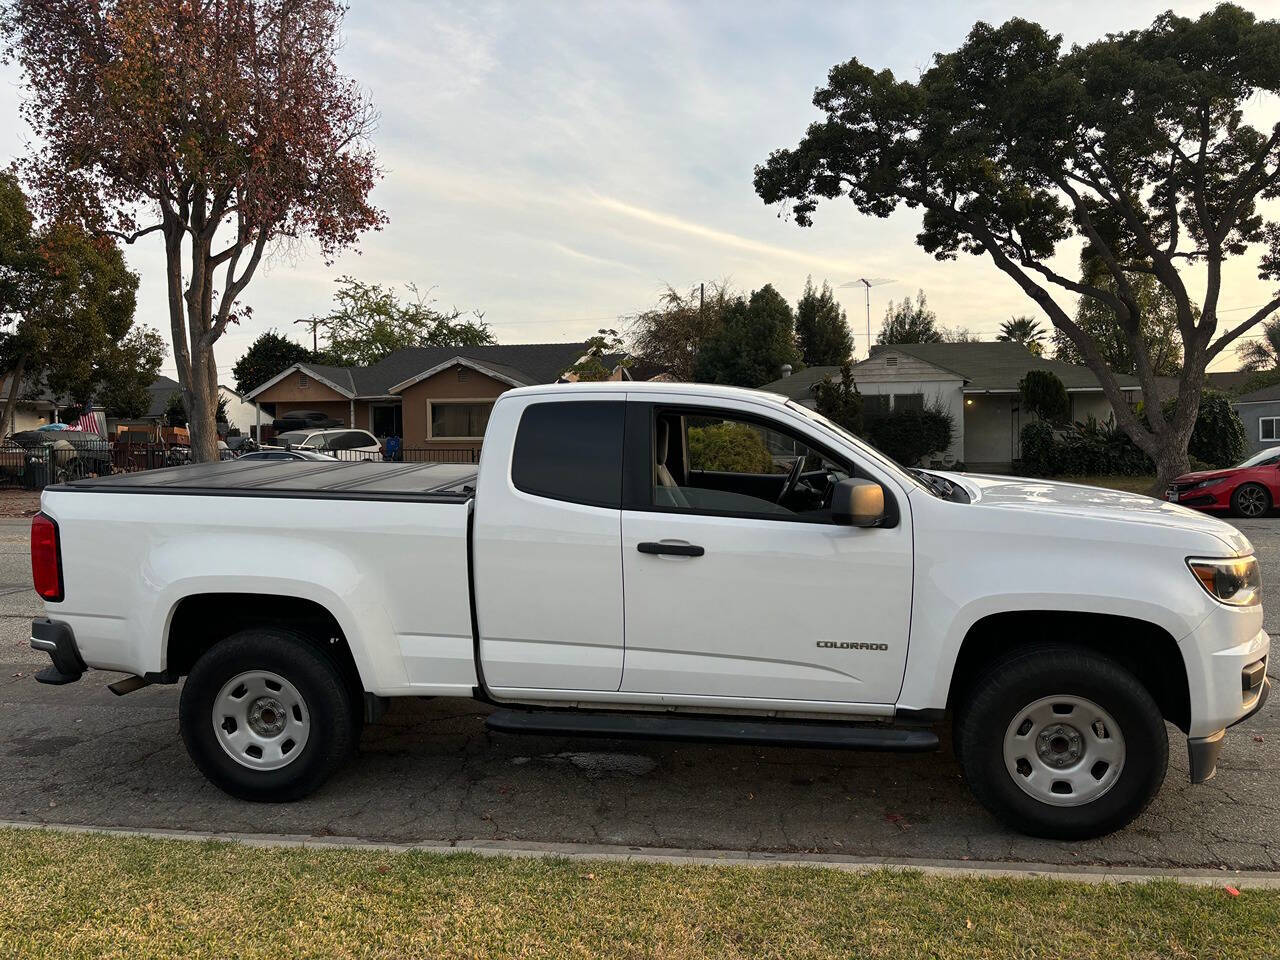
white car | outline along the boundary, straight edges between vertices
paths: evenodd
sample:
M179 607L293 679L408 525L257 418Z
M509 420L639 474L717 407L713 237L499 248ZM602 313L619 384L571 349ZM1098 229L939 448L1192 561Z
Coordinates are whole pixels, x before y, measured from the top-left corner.
M383 460L382 445L370 432L358 429L336 428L335 429L290 431L278 435L273 446L328 454L340 460Z
M191 758L218 787L247 800L292 800L317 789L353 751L361 726L394 697L472 697L497 707L486 723L501 733L654 738L903 751L936 750L945 715L965 777L981 803L1016 830L1072 840L1115 831L1143 812L1165 778L1171 723L1186 735L1193 783L1213 776L1228 728L1260 709L1269 691L1258 563L1247 537L1224 522L1148 497L1041 480L908 472L828 420L779 396L706 384L602 383L515 388L496 400L478 467L450 464L223 463L98 478L46 489L31 531L34 580L48 615L33 622L31 643L54 661L37 679L67 684L89 668L127 672L115 692L186 678L178 715Z

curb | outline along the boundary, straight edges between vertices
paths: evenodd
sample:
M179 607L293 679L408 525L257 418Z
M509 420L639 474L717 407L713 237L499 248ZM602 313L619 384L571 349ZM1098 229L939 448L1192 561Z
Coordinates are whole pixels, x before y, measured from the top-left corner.
M552 843L477 840L404 843L371 841L350 837L321 837L281 834L219 833L174 829L141 829L71 824L0 820L0 829L43 830L72 834L99 834L172 840L229 842L256 848L328 850L357 850L398 853L415 851L439 854L469 853L483 856L517 858L559 858L682 865L727 865L757 867L807 867L866 873L880 869L914 871L939 877L994 878L1041 878L1094 884L1144 883L1163 879L1190 886L1222 886L1229 882L1240 889L1280 889L1280 872L1125 867L908 858L872 859L846 855L806 854L773 854L765 852L676 849L598 844Z

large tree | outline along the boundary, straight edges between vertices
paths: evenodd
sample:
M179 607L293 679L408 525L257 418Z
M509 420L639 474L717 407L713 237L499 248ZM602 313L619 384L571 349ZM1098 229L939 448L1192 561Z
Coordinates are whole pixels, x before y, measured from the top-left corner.
M805 364L809 366L839 366L849 360L854 348L845 311L836 299L828 282L824 280L820 289L815 287L810 276L795 310L796 341Z
M312 350L287 338L274 330L269 330L259 335L232 368L237 390L242 393L247 393L260 386L294 364L317 359Z
M696 285L686 292L668 285L662 293L656 306L640 313L630 321L627 332L632 354L648 364L668 373L677 381L689 382L694 380L698 356L702 349L723 327L730 305L741 297L732 290L727 280Z
M929 308L924 290L920 290L914 303L909 296L899 302L889 301L876 341L880 344L936 343L945 341L944 331L938 327L936 313Z
M781 378L783 366L789 364L795 369L802 364L795 340L794 314L789 304L772 285L766 284L745 300L740 297L732 301L726 310L723 327L702 349L697 358L694 377L699 381L749 387L757 387Z
M1152 274L1136 273L1129 279L1132 295L1140 310L1141 340L1146 347L1152 372L1157 377L1177 376L1182 366L1182 347L1179 331L1177 304L1170 291L1159 284ZM1114 313L1103 303L1093 298L1082 297L1077 305L1074 322L1096 343L1101 356L1112 372L1134 376L1138 369L1138 362L1123 328L1116 323ZM1054 332L1055 358L1080 366L1087 361L1070 336L1060 329ZM1105 290L1116 291L1114 280L1098 260L1086 258L1082 266L1083 281ZM1194 316L1199 317L1198 307L1193 304Z
M62 399L86 406L103 377L115 371L124 360L117 350L133 323L137 277L128 270L113 240L90 234L75 224L37 222L15 177L4 173L0 177L0 373L9 378L0 429L9 429L24 383L46 388Z
M127 419L140 418L148 412L152 399L151 388L158 376L160 366L167 352L165 338L156 330L143 326L135 326L128 335L111 345L106 352L106 359L95 399L112 416Z
M379 173L367 140L376 115L354 83L339 72L336 61L344 5L335 0L9 0L0 9L0 29L7 39L7 53L25 72L23 116L37 134L38 151L24 166L46 209L131 243L154 232L163 238L166 259L165 279L174 358L191 428L193 454L197 460L217 460L215 343L246 310L240 300L272 241L310 238L328 258L386 219L367 199Z
M1245 105L1280 91L1280 25L1226 3L1197 19L1162 13L1148 28L1116 34L1069 50L1037 24L1014 18L998 28L978 22L958 51L939 55L917 81L903 81L854 60L834 67L813 102L826 116L811 126L797 148L776 151L755 173L756 190L766 203L789 202L798 224L807 225L821 200L847 196L862 213L885 217L902 205L924 211L919 244L943 261L963 253L985 256L1016 283L1070 340L1096 374L1122 428L1157 464L1157 487L1188 468L1187 450L1208 362L1280 307L1280 294L1220 332L1218 315L1225 261L1261 249L1257 272L1265 280L1280 279L1280 223L1267 219L1259 202L1276 197L1280 183L1280 124L1261 130L1243 119ZM1098 343L1072 316L1070 301L1085 296L1107 309L1128 343L1145 396L1158 397L1153 362L1133 281L1149 275L1173 298L1185 357L1172 416L1150 401L1138 413L1127 403ZM1057 271L1052 255L1067 243L1088 244L1111 278L1111 289ZM1194 296L1190 284L1200 274L1205 282Z
M319 352L324 362L342 366L374 364L395 350L410 347L487 345L495 342L482 314L476 313L468 320L457 307L447 311L436 310L430 297L411 284L407 286L409 299L402 301L394 290L345 276L337 281L339 286L331 312L312 319L326 339L326 346Z

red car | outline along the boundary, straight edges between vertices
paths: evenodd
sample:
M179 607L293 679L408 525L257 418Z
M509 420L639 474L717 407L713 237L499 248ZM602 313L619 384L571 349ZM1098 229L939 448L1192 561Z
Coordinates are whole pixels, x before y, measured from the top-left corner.
M1184 506L1210 511L1230 511L1234 516L1255 517L1264 515L1280 502L1280 446L1261 450L1237 465L1226 469L1201 471L1184 474L1172 481L1166 493L1167 500Z

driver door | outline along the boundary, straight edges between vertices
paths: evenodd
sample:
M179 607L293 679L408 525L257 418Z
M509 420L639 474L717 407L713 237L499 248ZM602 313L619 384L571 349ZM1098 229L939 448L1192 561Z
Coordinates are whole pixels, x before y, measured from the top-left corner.
M838 478L867 474L807 438L800 426L733 409L628 401L628 424L637 416L648 420L648 465L643 475L634 471L622 517L622 551L625 591L625 656L622 692L754 701L892 704L900 690L906 658L912 587L910 512L903 491L886 485L886 496L896 496L900 518L895 528L861 529L831 523L829 489Z

